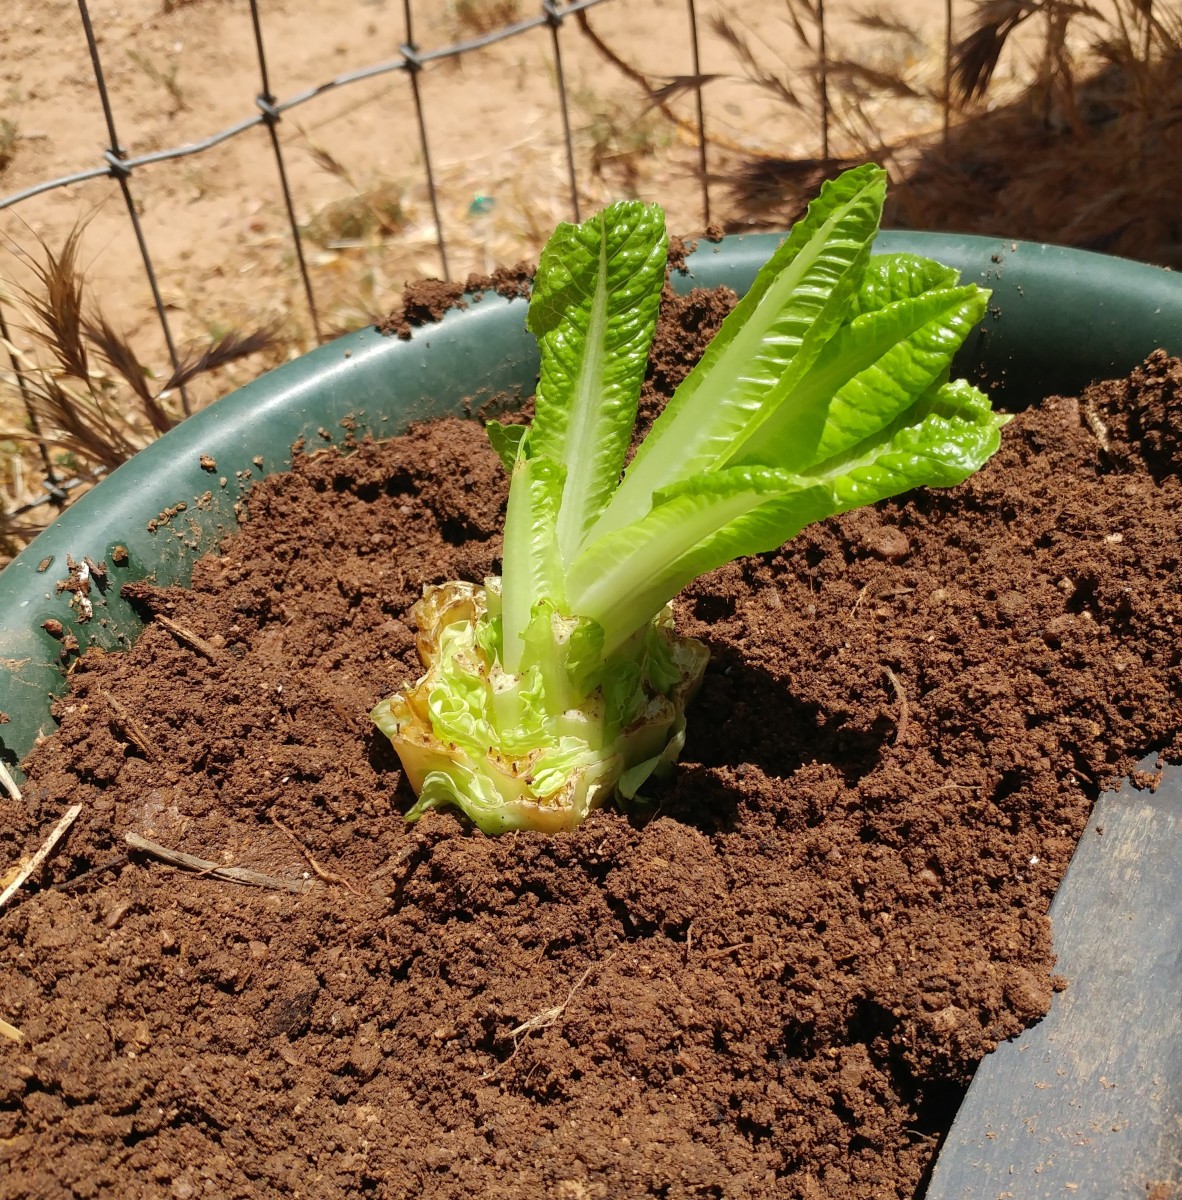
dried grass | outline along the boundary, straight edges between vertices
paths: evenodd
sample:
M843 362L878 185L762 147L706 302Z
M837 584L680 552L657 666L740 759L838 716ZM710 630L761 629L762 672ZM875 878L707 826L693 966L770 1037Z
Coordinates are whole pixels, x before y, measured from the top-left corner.
M1182 216L1175 199L1182 191L1182 162L1176 149L1182 136L1182 59L1173 59L1148 71L1148 79L1158 90L1163 111L1149 116L1131 102L1128 79L1109 67L1075 89L1084 127L1054 126L1025 100L956 127L947 144L926 146L912 169L892 191L888 219L903 227L950 230L1072 245L1182 269Z
M453 20L458 33L467 37L484 35L520 19L522 15L522 5L520 0L454 0L452 7Z
M1182 267L1182 216L1176 203L1182 181L1182 16L1146 0L1117 0L1110 14L1054 0L1035 5L1014 0L988 0L978 7L978 25L957 47L954 77L967 98L988 88L1003 43L1019 22L1040 14L1045 22L1036 75L1024 94L1004 107L968 115L942 144L919 145L891 197L888 218L901 225L1048 241L1102 251L1176 268ZM1067 33L1072 22L1086 23L1091 42L1091 69L1080 71L1068 51Z
M28 428L3 431L9 450L8 495L0 516L0 551L8 553L46 524L44 497L27 488L25 461L18 451L21 444L41 446L50 489L60 484L47 451L55 450L58 465L80 476L93 478L115 468L182 419L175 395L190 380L275 344L276 330L268 327L245 334L229 332L188 353L161 384L133 346L86 295L85 274L78 260L86 221L76 223L59 250L40 240L40 256L27 260L32 283L12 286L4 301L18 312L20 320L4 324L9 336L1 338L12 367L11 374L0 373L0 386L7 384L24 409Z
M15 122L8 118L0 118L0 176L6 170L16 156L20 140L19 128Z
M849 161L870 158L887 165L895 179L885 220L897 226L1020 237L1085 247L1175 267L1182 266L1182 219L1175 200L1182 188L1182 9L1150 0L1117 0L1103 9L1069 0L979 0L965 35L953 46L948 96L933 52L922 63L865 61L835 52L824 63L834 97L835 152L826 157L749 153L728 163L718 176L728 181L732 211L728 227L779 226L794 219L819 179ZM819 122L815 98L789 86L733 24L720 16L713 27L737 56L748 79L766 94ZM1022 49L1034 64L1025 84L1008 103L997 103L996 74L1021 27L1029 32ZM904 20L869 11L860 20L889 39L914 37ZM817 44L806 0L791 0L792 21L803 48ZM909 103L917 119L899 133L884 128L881 116Z
M799 110L804 108L805 103L788 82L786 72L782 74L765 66L753 48L750 40L733 21L722 14L716 14L709 25L715 35L734 52L749 82L786 106Z
M404 188L391 180L382 180L364 186L330 150L297 124L305 149L319 168L342 182L349 189L350 194L323 207L304 224L301 231L315 243L325 249L336 249L379 241L399 235L406 229L408 219L404 203Z

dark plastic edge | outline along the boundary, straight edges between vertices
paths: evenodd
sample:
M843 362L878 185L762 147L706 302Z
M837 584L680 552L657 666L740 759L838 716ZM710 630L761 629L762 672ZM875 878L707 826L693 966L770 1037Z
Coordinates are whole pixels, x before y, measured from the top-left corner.
M1058 968L1069 983L1044 1020L982 1060L941 1153L925 1200L993 1200L1006 1195L1025 1200L1140 1200L1177 1195L1182 1181L1182 976L1179 951L1182 946L1182 769L1163 771L1156 790L1139 790L1128 784L1099 798L1050 911ZM1152 772L1152 757L1140 765Z

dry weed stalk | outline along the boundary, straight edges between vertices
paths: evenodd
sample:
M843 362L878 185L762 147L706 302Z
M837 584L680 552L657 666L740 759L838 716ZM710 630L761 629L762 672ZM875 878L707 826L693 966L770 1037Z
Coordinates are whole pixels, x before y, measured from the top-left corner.
M1059 242L1176 267L1182 266L1182 220L1174 198L1182 191L1182 163L1176 150L1182 110L1182 13L1149 0L1116 0L1107 11L1058 0L982 0L972 28L954 49L953 80L966 102L987 95L1008 40L1018 26L1036 16L1043 18L1041 40L1034 49L1038 70L1025 92L1007 107L967 116L943 146L931 146L892 193L893 220L911 227L945 229ZM1071 55L1075 26L1090 38L1086 69Z
M630 123L599 114L590 126L592 173L600 178L606 165L622 167L624 188L635 190L637 182L637 165L660 139L659 129L653 122L657 112L686 140L697 146L698 126L677 113L671 105L680 98L698 93L709 84L728 77L717 73L703 73L656 78L642 73L593 28L585 11L576 13L576 26L595 52L641 91L647 104ZM734 48L748 80L771 94L778 101L796 108L804 107L785 78L761 68L745 36L723 17L716 17L709 28ZM708 144L746 162L750 155L746 148L712 132L706 136ZM806 188L818 181L815 173L808 172ZM755 170L773 160L761 155ZM734 183L734 173L727 172L726 181ZM836 160L829 165L838 168L842 165ZM624 106L617 101L617 114ZM712 173L708 182L718 181Z
M343 182L354 194L326 205L309 220L304 229L311 239L326 249L350 248L376 243L404 232L407 222L402 186L386 180L365 188L339 159L297 124L297 129L311 158L319 168Z
M733 51L747 79L773 100L825 128L824 99L799 81L827 78L835 100L828 116L837 137L837 151L816 156L744 154L727 168L731 202L744 224L782 225L800 214L800 197L846 160L870 158L888 165L897 178L887 219L901 226L1026 237L1101 250L1177 267L1182 265L1182 219L1173 200L1182 190L1182 161L1176 151L1182 109L1182 9L1158 0L1116 0L1104 9L1074 0L979 0L964 36L953 45L950 33L943 62L936 68L930 51L920 63L909 54L884 61L845 57L820 43L823 11L818 0L787 0L789 21L802 50L817 57L813 67L767 66L770 44L758 47L737 18L716 17L711 30ZM1034 63L1029 81L1015 103L982 111L981 101L994 98L998 68L1019 28L1038 33L1024 48ZM919 36L901 17L870 11L856 20L888 38L919 44ZM885 132L878 117L897 115L880 101L928 105L937 120L918 119L894 133Z
M1064 117L1078 130L1082 127L1073 101L1079 73L1070 49L1069 36L1074 25L1087 24L1092 51L1123 71L1145 108L1154 108L1154 95L1142 87L1156 60L1176 54L1182 41L1182 13L1151 0L1112 0L1111 7L1099 8L1069 0L978 0L973 27L953 50L952 77L959 95L966 100L981 99L988 91L1006 45L1015 30L1035 16L1043 17L1043 33L1037 53L1038 66L1033 88L1047 102L1058 101Z
M12 442L41 445L47 465L49 446L66 455L72 471L92 475L114 469L182 418L173 393L196 377L273 345L277 331L271 326L243 334L229 332L188 353L162 383L143 362L128 339L113 326L101 309L87 298L84 272L78 261L85 221L75 225L58 252L40 238L41 257L26 260L34 281L29 285L11 284L9 298L23 314L23 321L3 341L13 367L11 377L0 376L0 387L11 388L27 415L29 429L0 430L0 436ZM24 540L39 529L34 504L6 505L0 516L0 541ZM30 345L22 347L15 338L21 334Z
M786 77L765 67L753 49L749 38L741 32L733 20L721 14L716 14L710 24L711 31L734 52L749 82L785 105L798 110L804 110L805 104L791 86ZM797 29L802 32L799 20L794 20Z
M787 18L798 52L804 52L803 65L767 41L763 48L779 58L778 65L770 68L737 18L719 14L711 22L712 32L735 54L746 80L775 102L793 110L818 132L818 155L741 154L727 172L731 201L745 226L758 221L779 226L797 219L806 199L826 177L864 159L889 162L893 154L873 111L884 98L942 104L942 92L927 81L925 74L895 64L880 65L837 52L827 37L824 0L787 0ZM917 43L922 41L915 29L902 18L869 11L856 19L863 26Z
M678 97L695 91L720 76L707 74L671 76L659 83L637 69L620 55L591 25L586 11L580 11L575 14L577 28L588 43L601 57L641 90L647 102L638 119L651 118L655 109L673 126L696 137L696 128L682 118L672 109L670 102Z

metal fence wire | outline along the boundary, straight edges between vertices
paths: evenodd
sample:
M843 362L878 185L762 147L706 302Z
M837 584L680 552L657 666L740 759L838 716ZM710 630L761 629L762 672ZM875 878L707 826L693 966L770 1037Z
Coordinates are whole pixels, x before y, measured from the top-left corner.
M399 70L408 76L417 122L428 195L437 234L437 246L443 278L449 277L446 243L440 214L427 126L418 75L427 64L474 52L546 25L550 29L569 175L572 214L579 220L578 192L566 84L562 63L560 29L566 17L611 0L543 0L540 14L508 24L483 35L423 53L415 44L412 0L402 0L404 38L398 57L350 71L281 100L272 93L262 18L257 0L249 2L261 87L254 99L257 112L201 140L137 156L129 156L119 139L99 49L87 0L77 1L108 137L99 165L48 180L0 198L0 211L43 193L105 176L118 182L135 237L173 370L179 370L180 361L134 199L132 184L133 172L152 165L197 155L261 125L267 128L311 324L318 341L323 334L277 128L284 113L328 92ZM182 405L186 416L190 411L189 397L181 387ZM689 0L689 15L696 28L694 4Z
M475 36L433 50L423 50L416 44L412 0L401 0L403 39L398 56L351 70L282 99L275 95L269 70L264 18L257 0L248 0L260 84L250 115L199 140L144 154L130 154L121 142L104 72L100 46L87 0L76 0L95 82L95 92L105 122L107 142L98 162L70 174L45 180L0 198L0 211L45 193L103 177L116 181L134 236L163 339L174 371L180 370L180 358L136 203L136 179L139 173L156 165L197 156L262 125L267 129L293 250L311 326L318 341L324 336L278 128L285 114L328 92L399 71L407 78L415 113L420 151L441 273L449 278L448 253L429 135L430 122L420 89L420 73L434 64L468 55L544 27L549 31L572 219L579 220L581 215L568 83L563 61L563 38L568 19L612 0L540 0L539 12ZM681 87L694 91L694 122L703 229L711 223L711 203L702 84L711 77L702 74L699 17L695 0L685 0L685 19L688 25L690 58L680 73L669 72ZM823 161L828 155L828 110L824 69L824 0L804 0L814 8L821 39L819 141ZM39 438L40 430L3 313L0 309L0 337L9 342L12 373L22 391L33 434ZM40 446L49 491L38 503L60 498L67 481L56 478L45 443ZM183 385L179 388L182 411L188 416L192 401ZM946 25L951 30L951 0L946 0Z

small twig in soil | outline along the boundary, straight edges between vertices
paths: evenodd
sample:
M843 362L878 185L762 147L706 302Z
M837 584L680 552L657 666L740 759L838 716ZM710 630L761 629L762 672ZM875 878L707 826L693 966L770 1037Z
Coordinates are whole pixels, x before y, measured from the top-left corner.
M45 842L37 852L18 870L17 874L0 895L0 909L46 859L79 815L83 808L82 804L76 804L67 810L50 833Z
M897 676L889 667L882 665L882 670L892 686L899 704L899 714L894 742L895 745L899 745L908 729L909 721L909 706L901 684Z
M860 590L848 615L847 619L851 619L856 613L867 593L871 585L871 581L864 585Z
M164 757L139 723L110 692L103 691L99 694L108 704L115 716L117 723L129 740L149 761L158 762Z
M54 885L54 890L65 891L70 890L84 882L91 877L102 873L108 870L125 864L128 860L127 854L120 854L108 860L87 869L72 877Z
M243 868L225 866L165 847L131 832L124 834L124 841L134 849L158 859L170 865L193 870L220 880L299 894L304 894L317 886L316 880L295 880L281 879Z
M217 662L220 658L217 650L211 643L185 627L158 613L154 618L156 622L169 632L179 641L197 652L211 662Z
M288 837L304 856L314 873L323 881L327 883L342 886L352 893L359 896L363 894L359 888L346 878L320 865L307 848L299 839L275 814L273 809L269 814L270 819L277 829Z
M930 1144L936 1143L939 1139L939 1135L925 1133L919 1129L907 1126L903 1126L904 1131L914 1137Z
M536 1014L509 1032L509 1036L516 1042L520 1036L526 1033L543 1030L555 1024L562 1015L577 991L583 985L595 966L593 962L572 986L566 998L561 1004L544 1010Z
M701 957L708 960L725 955L738 950L743 950L750 949L752 944L748 942L743 942L712 949L703 953Z
M24 1036L21 1030L0 1018L0 1036L8 1039L14 1042L20 1043L24 1041Z
M1111 454L1111 441L1108 429L1100 417L1092 403L1088 403L1082 408L1086 423L1102 449L1106 454Z
M396 911L401 905L402 896L411 878L429 853L429 846L422 842L416 842L388 860L383 865L367 877L372 891L387 895ZM386 892L378 882L383 876L396 870L403 865L403 869L394 881L392 891Z
M417 844L406 847L396 855L392 856L367 876L367 881L372 883L377 881L384 875L390 873L418 851L421 847Z
M5 764L0 759L0 781L9 793L11 797L19 802L23 802L23 797L18 785L8 770Z
M1069 772L1080 776L1089 784L1093 787L1098 787L1096 779L1085 769L1080 766L1077 761L1068 768Z
M513 1039L514 1049L507 1059L494 1070L480 1077L485 1080L495 1077L501 1069L513 1061L520 1047L522 1037L526 1034L548 1029L558 1022L576 993L581 988L595 968L605 962L606 958L589 965L571 987L564 1001L560 1004L536 1013L524 1022L508 1032L507 1036Z

